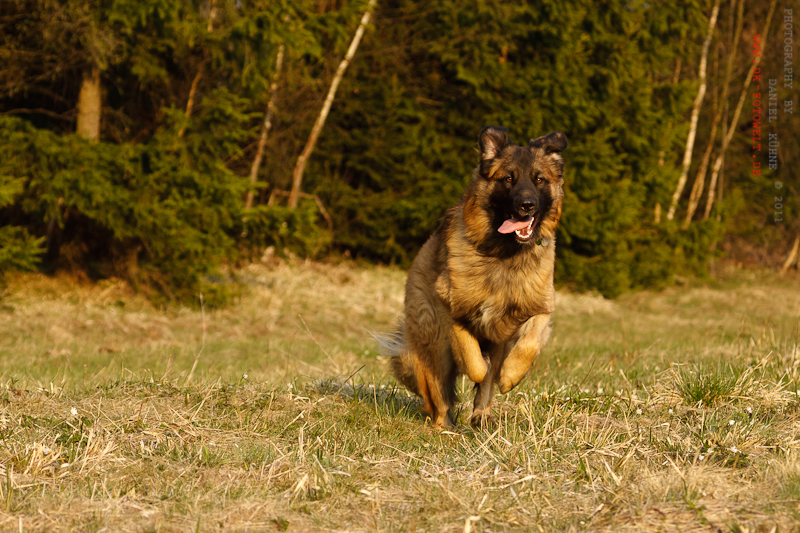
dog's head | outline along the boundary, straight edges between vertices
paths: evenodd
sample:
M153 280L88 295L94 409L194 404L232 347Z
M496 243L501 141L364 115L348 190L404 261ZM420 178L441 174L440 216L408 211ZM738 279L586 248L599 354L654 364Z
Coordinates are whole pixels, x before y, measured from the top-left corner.
M533 245L553 239L561 213L564 162L560 154L567 146L566 135L557 131L530 141L527 146L519 146L511 142L506 128L490 126L482 130L479 137L480 161L470 188L465 207L465 219L469 232L476 241L493 247L508 248L510 244Z

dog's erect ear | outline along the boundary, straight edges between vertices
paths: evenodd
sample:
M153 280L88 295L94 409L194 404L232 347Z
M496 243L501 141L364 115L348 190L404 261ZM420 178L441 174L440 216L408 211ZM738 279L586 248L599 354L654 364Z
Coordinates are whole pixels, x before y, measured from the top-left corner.
M559 131L554 131L549 134L530 141L530 147L543 149L545 156L554 166L559 177L563 177L564 162L560 154L567 146L567 140L565 135Z
M490 175L492 163L509 143L508 131L505 127L487 126L481 132L479 136L479 143L481 155L480 168L480 174L487 178Z
M481 161L495 159L509 143L508 131L505 127L487 126L481 132L479 136L479 142L481 154Z
M545 153L545 154L558 153L564 151L567 147L567 140L565 134L559 131L555 131L549 134L530 141L530 146L534 148L543 148Z

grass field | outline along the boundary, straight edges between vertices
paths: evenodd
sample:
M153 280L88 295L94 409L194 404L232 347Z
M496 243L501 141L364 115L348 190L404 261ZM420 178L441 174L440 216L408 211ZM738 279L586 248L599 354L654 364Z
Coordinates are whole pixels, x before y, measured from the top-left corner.
M470 384L461 382L463 404L454 431L435 431L418 411L419 402L394 384L370 334L390 329L402 309L404 273L396 269L275 263L240 271L241 295L235 304L223 310L174 307L158 309L120 283L81 284L71 279L27 275L11 278L0 303L0 526L3 531L524 531L796 531L800 525L800 357L799 344L800 280L766 271L728 271L717 280L625 296L617 300L559 292L551 344L518 389L495 399L500 425L484 432L466 428L471 406Z

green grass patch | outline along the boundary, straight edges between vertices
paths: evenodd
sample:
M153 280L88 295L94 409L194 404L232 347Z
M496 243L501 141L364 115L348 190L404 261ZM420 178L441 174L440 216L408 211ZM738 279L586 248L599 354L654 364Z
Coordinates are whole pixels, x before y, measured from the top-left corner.
M719 364L711 366L703 366L695 368L682 368L676 372L674 380L676 389L680 394L685 403L692 405L700 405L713 406L730 399L735 392L738 378L736 372L729 366Z
M340 266L278 264L247 270L252 283L236 306L223 310L155 307L115 283L84 287L69 280L26 275L10 285L0 323L0 529L34 531L148 530L293 531L551 531L772 530L792 530L800 527L796 428L800 417L793 369L799 366L793 335L797 317L771 303L780 297L800 299L800 285L788 279L756 286L744 282L713 288L698 286L632 295L611 302L595 296L559 293L552 342L521 386L494 399L499 425L484 431L467 427L472 397L470 380L459 380L458 426L448 431L434 430L419 409L420 401L395 383L369 338L372 331L388 331L402 310L403 271Z

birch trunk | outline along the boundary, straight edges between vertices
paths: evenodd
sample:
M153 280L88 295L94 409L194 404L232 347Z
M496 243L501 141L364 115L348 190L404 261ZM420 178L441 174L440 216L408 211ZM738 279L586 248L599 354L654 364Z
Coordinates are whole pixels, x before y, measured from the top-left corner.
M99 141L100 125L102 101L101 90L100 69L94 66L91 70L87 70L83 72L82 82L79 94L78 105L77 126L76 131L79 136L94 141Z
M688 228L696 211L704 189L705 180L712 154L720 121L722 118L724 105L720 105L720 100L715 92L714 103L714 117L707 147L705 151L691 191L685 219L682 229ZM714 66L718 66L718 56Z
M275 100L278 84L279 75L281 70L284 57L284 52L285 46L280 44L277 55L275 71L270 88L270 94L267 109L258 143L256 154L251 168L250 177L251 188L246 195L245 208L248 209L252 207L254 194L253 189L257 181L258 172L262 162L265 145L272 126L272 121L274 114Z
M188 120L191 116L198 87L204 68L204 61L200 65L191 85L185 112L186 121L188 124ZM184 136L186 128L186 124L179 129L178 136L180 139Z
M719 120L721 119L721 112L715 118L712 128L711 135L690 195L685 221L682 227L684 229L688 228L699 204L700 198L703 192L705 179L710 161L713 148L715 143Z
M298 158L293 174L292 185L288 203L291 208L296 208L299 200L304 170L328 115L339 84L358 47L371 16L371 12L378 0L370 0L367 8L363 15L350 46L344 58L340 64L333 79L320 113L313 127L304 149Z
M704 220L709 217L714 201L716 190L717 179L724 160L725 153L732 138L735 133L738 122L755 70L759 65L765 49L769 29L776 6L777 0L772 0L770 7L762 34L762 54L760 54L754 59L743 86L739 101L726 135L723 140L723 144L714 164L709 189L704 215Z
M785 272L792 266L797 262L798 254L798 250L800 247L800 234L798 234L795 240L791 250L780 272Z
M728 97L730 86L730 81L741 35L743 27L743 15L745 0L734 0L729 16L731 31L731 50L729 54L722 99L723 103L722 132L721 130L723 142L727 136L729 119L730 106ZM716 186L719 190L721 199L721 189L723 185L722 181L724 173L724 168L721 168L718 179L718 183L712 183L710 188ZM734 30L733 17L734 8L736 8L736 24Z
M191 85L185 112L186 122L180 129L178 133L178 137L181 138L184 136L188 121L192 114L198 86L203 74L203 72L206 60L205 59L201 62ZM209 17L207 25L207 32L210 33L213 31L213 23L216 13L216 0L211 0L210 5Z
M730 79L737 50L743 27L743 15L745 0L738 0L733 0L729 17L729 24L731 35L730 40L732 44L728 60L728 68L726 75L723 91L723 99L722 136L723 140L727 135L727 126L729 122L728 118L730 109L728 96L730 84ZM722 200L722 192L724 185L724 168L721 168L718 180L717 187L719 199ZM734 29L734 9L736 12L736 24Z
M685 186L687 180L692 158L693 147L695 140L697 127L700 111L707 87L706 77L708 53L719 11L720 0L715 1L709 21L707 35L703 45L698 77L700 81L700 87L693 106L690 128L684 155L681 174L675 191L673 195L667 217L668 220L673 220L678 202Z
M209 16L207 26L207 32L210 33L213 31L213 25L217 12L217 0L211 0L210 5Z

